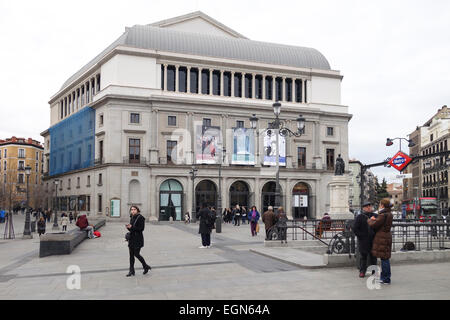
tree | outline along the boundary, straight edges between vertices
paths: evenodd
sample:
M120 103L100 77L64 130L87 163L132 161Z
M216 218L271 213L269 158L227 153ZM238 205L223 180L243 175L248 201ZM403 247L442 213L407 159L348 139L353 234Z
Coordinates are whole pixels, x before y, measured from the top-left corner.
M388 192L387 191L387 183L384 177L381 184L381 186L377 181L377 200L379 201L384 198L389 198L390 196Z
M13 239L15 238L13 222L13 209L17 203L17 199L19 199L21 195L21 192L16 183L17 179L16 171L8 170L5 174L4 180L2 184L2 197L3 201L2 205L7 211L4 233L4 239Z

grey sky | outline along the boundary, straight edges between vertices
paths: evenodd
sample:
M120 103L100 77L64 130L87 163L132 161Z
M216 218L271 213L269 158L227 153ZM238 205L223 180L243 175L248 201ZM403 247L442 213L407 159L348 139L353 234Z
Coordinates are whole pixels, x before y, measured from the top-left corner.
M381 161L398 151L398 141L391 147L385 147L386 137L404 137L427 120L443 105L450 103L450 36L450 1L443 0L423 1L333 1L272 1L205 1L197 0L169 1L139 0L117 1L82 0L74 1L14 1L0 0L0 37L1 41L0 60L0 138L14 136L29 137L43 141L39 134L49 127L49 100L67 79L122 34L126 26L146 24L200 10L247 37L256 40L316 48L325 55L334 70L339 70L344 76L342 84L342 103L349 106L353 117L349 125L350 158L357 158L366 164ZM372 171L381 176L396 175L395 169L382 169Z

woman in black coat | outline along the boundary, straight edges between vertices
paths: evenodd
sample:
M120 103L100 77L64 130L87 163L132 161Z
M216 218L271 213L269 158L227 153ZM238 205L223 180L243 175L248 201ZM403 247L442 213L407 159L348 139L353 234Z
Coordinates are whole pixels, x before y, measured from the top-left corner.
M134 265L135 257L141 262L144 270L143 274L147 274L147 272L152 268L148 265L147 265L144 259L140 254L140 250L144 245L143 231L145 227L145 219L140 213L140 209L136 206L131 206L130 210L131 216L130 223L126 227L130 233L130 237L128 241L129 252L130 258L130 265L129 272L127 275L127 277L135 275Z
M210 210L207 208L206 204L202 204L202 206L198 213L197 211L196 217L200 220L199 227L199 233L201 234L202 242L202 246L198 248L209 248L210 246L210 237L212 229L212 227L209 223L209 217L211 214Z

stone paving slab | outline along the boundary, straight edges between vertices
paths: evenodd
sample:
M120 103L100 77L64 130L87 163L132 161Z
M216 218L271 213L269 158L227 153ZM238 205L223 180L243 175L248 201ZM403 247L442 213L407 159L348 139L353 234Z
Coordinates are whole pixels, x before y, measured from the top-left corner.
M273 247L264 247L260 248L249 249L250 251L287 263L304 268L323 268L328 266L323 263L323 255L313 253L297 249L286 247L279 248Z

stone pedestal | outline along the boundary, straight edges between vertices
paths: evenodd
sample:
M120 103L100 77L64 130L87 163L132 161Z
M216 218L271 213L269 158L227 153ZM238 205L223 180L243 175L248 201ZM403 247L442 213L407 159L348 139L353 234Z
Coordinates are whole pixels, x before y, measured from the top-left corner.
M332 180L329 184L330 190L330 210L329 214L332 219L351 219L355 218L349 209L349 188L351 180L347 175L343 175L341 176L333 176Z

